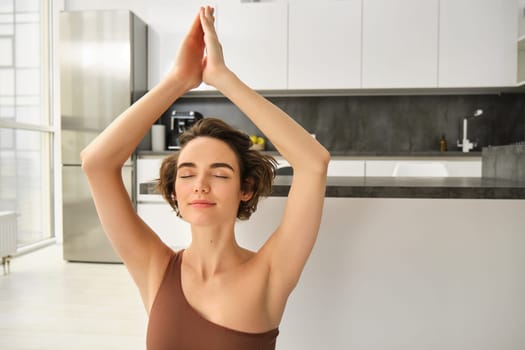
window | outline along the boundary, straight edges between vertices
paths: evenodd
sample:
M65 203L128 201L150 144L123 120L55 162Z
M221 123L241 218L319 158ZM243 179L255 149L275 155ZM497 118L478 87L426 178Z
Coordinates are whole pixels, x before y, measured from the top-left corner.
M53 166L52 161L54 128L49 108L50 104L49 34L48 1L42 0L0 0L0 211L15 212L17 216L18 238L19 247L53 237L53 191L52 184Z

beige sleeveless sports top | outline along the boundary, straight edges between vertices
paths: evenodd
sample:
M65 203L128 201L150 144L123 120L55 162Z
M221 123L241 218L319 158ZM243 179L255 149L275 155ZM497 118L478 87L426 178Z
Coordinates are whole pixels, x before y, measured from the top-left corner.
M147 350L274 350L279 332L278 328L262 333L250 333L234 330L214 323L203 318L188 302L183 293L181 283L181 270L182 252L177 252L172 255L150 312L147 334Z

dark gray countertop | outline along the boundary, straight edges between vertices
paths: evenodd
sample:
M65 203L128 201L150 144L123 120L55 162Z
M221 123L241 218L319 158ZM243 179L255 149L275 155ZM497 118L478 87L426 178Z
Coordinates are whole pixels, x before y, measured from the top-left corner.
M420 177L328 177L325 197L387 198L440 198L485 199L525 199L525 182L495 179L463 177L444 177L440 178ZM291 182L292 176L277 176L274 182L272 196L287 196Z
M443 152L435 151L415 151L413 152L331 152L331 157L400 157L404 158L409 157L426 157L430 158L449 157L458 157L462 158L475 157L481 157L481 151L475 151L468 152L454 151Z
M525 199L525 181L515 181L496 179L461 177L445 177L441 178L419 177L328 177L325 197L333 198L427 198L472 199ZM276 176L271 196L278 197L284 197L288 194L292 178L291 176ZM156 194L154 189L155 183L141 183L139 189L140 194Z
M350 158L348 159L363 158L361 159L370 158L448 158L481 158L482 153L477 151L465 153L457 151L442 152L426 151L421 151L417 152L392 152L388 153L382 152L331 152L332 159L343 159ZM137 152L137 156L140 157L148 156L165 157L175 152L174 150L160 151L150 151L142 150ZM281 155L277 152L269 151L264 151L264 153L277 157Z

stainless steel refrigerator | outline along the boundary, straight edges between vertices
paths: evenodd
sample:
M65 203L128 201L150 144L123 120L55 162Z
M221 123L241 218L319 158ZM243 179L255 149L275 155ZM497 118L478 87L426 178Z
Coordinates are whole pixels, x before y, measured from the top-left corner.
M60 17L60 43L59 47L60 65L61 100L62 175L63 183L63 258L69 261L96 262L121 262L101 227L85 176L81 168L79 152L104 129L110 122L132 104L135 96L147 90L147 25L130 11L122 10L98 10L93 11L61 12ZM133 183L134 171L133 157L131 157L123 168L122 173L125 185L132 200L135 196Z

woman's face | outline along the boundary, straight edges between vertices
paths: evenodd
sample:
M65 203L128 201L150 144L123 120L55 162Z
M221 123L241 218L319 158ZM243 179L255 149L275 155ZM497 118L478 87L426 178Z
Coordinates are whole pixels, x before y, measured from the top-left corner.
M242 192L240 184L240 171L237 157L231 148L223 141L209 137L198 137L185 145L178 158L175 188L176 197L180 213L184 219L193 225L202 226L216 225L222 223L235 221L239 205L241 200L247 200L251 197L251 193Z

